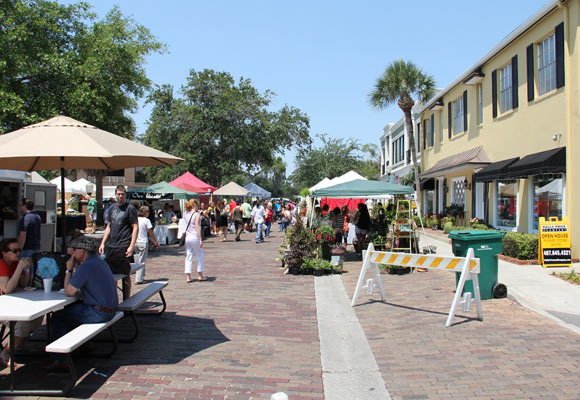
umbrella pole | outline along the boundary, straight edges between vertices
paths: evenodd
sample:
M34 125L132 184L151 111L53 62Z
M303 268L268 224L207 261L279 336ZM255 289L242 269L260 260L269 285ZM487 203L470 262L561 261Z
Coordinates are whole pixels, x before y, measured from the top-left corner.
M65 176L64 161L64 157L60 157L61 165L61 224L61 254L65 254L67 249L66 244L66 219L65 196Z

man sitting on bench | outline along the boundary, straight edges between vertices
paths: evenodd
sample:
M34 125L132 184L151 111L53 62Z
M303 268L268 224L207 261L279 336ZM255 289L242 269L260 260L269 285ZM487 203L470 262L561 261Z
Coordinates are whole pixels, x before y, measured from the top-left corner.
M74 297L80 291L82 295L82 302L76 302L53 314L51 328L51 339L55 340L84 323L98 323L110 321L115 315L118 304L116 283L109 266L98 254L99 243L91 238L82 236L70 242L69 249L73 250L72 257L67 261L64 283L65 295ZM58 359L46 369L53 371L67 371L68 367L63 359Z

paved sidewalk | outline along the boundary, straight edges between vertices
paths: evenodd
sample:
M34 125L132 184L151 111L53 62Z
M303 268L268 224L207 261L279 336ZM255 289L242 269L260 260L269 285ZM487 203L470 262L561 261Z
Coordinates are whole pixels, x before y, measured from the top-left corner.
M544 268L539 265L518 265L502 260L498 260L498 281L506 285L508 289L508 297L528 308L580 334L580 286L569 283L552 274L569 272L571 268ZM452 249L447 236L436 231L427 233L427 237L422 239L421 245L432 244L436 246L438 254L452 255ZM574 263L573 267L576 272L580 271L580 263Z
M370 344L390 395L394 399L445 399L450 398L473 399L579 399L580 393L580 335L508 299L493 299L483 301L484 321L477 320L474 308L468 314L460 310L453 326L446 328L444 324L454 295L455 275L444 271L430 271L426 273L416 273L405 275L381 275L386 293L386 303L381 302L379 293L359 296L359 304L354 308ZM352 297L361 266L360 260L346 263L349 273L341 276L348 295ZM439 255L445 247L437 243ZM546 279L558 279L545 275ZM512 284L507 282L509 291Z

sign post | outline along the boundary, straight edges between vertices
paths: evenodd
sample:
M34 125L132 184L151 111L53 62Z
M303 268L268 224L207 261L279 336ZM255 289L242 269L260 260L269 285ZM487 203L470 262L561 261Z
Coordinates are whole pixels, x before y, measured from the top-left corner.
M544 268L551 267L572 267L570 244L570 231L567 217L563 216L561 221L556 217L551 217L547 220L543 217L539 217L539 252L538 259Z

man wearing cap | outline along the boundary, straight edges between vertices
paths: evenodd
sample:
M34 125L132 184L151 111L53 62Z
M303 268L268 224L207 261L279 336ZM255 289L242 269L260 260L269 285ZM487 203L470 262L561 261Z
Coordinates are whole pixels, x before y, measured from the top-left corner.
M71 256L66 265L66 271L64 281L64 288L66 296L76 296L80 293L83 300L74 303L53 314L51 328L51 338L55 340L84 323L98 323L108 321L114 317L118 304L115 279L108 265L97 253L99 245L97 241L88 237L82 236L71 241L68 246ZM66 369L66 365L60 357L56 362L46 369L53 370Z

